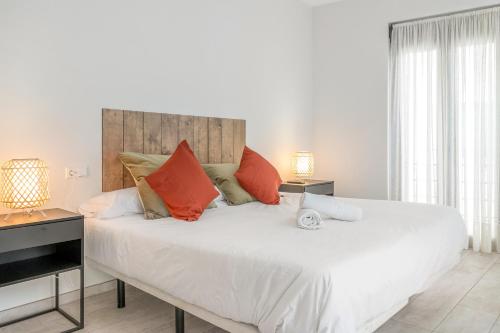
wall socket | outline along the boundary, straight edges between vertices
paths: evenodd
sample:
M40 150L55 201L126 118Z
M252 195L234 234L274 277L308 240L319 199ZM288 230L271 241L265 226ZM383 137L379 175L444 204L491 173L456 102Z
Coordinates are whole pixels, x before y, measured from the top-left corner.
M88 175L88 167L86 166L84 167L75 168L73 167L66 167L65 170L65 179L75 179L85 177L89 176Z

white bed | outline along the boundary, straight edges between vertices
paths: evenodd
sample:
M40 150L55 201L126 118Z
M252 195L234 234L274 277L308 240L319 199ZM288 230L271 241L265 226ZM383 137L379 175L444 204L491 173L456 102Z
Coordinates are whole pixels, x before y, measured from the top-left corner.
M418 204L370 200L340 199L362 207L364 215L363 220L356 222L327 221L321 230L310 231L297 228L295 219L299 198L297 194L285 194L280 206L268 206L258 203L206 210L201 219L195 223L188 223L170 218L147 222L140 214L108 220L86 219L86 256L91 264L182 308L231 331L239 331L245 327L250 331L299 333L310 332L333 332L337 333L372 332L406 304L409 297L422 291L438 277L458 263L462 250L466 247L467 239L463 220L455 209Z

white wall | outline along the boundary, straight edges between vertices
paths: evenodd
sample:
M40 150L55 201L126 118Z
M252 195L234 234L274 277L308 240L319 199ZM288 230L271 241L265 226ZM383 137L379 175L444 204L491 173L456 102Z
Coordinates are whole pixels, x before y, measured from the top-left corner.
M0 161L25 157L39 157L49 163L52 198L50 205L75 210L81 201L101 191L101 108L106 107L159 112L242 118L247 120L248 144L272 160L285 177L288 171L290 153L298 149L309 149L312 68L311 9L298 0L109 0L105 1L93 0L1 0L0 6ZM49 279L0 290L0 310L48 296L51 290ZM90 177L76 181L64 181L64 166L89 166ZM106 278L91 272L88 276L88 285ZM77 285L77 280L72 277L64 280L69 290Z
M387 148L388 42L388 24L397 21L493 4L499 0L347 0L328 5L317 7L313 10L314 68L313 84L314 122L314 134L313 145L316 157L317 177L336 179L336 194L342 196L387 199Z

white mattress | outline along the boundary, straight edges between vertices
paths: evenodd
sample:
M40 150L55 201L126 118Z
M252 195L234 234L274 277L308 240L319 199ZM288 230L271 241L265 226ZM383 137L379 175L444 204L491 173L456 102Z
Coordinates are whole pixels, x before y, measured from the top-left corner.
M459 261L461 251L466 247L467 239L463 220L455 209L427 205L373 200L340 199L363 208L364 220L351 223L329 220L321 230L312 231L296 228L295 216L299 199L298 195L286 194L280 206L268 206L258 203L207 210L197 223L189 223L170 218L147 222L139 215L108 220L86 219L86 255L93 260L114 270L223 317L257 326L261 332L333 332L340 333L361 332L364 325L425 288L438 275L449 269Z

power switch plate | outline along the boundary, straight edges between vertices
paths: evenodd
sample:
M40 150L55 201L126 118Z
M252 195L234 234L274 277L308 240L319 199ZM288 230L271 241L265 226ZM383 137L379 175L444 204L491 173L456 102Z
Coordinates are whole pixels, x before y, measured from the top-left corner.
M75 167L66 167L65 170L65 179L75 179L85 177L89 176L88 175L88 167L84 166L86 167L73 168Z

